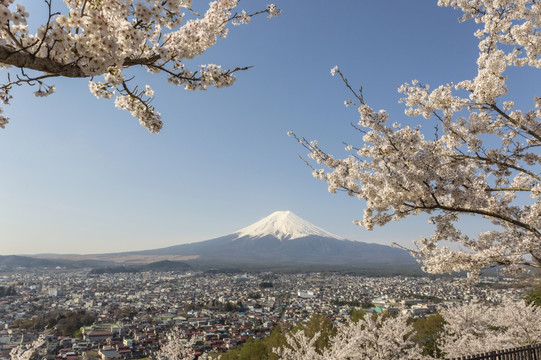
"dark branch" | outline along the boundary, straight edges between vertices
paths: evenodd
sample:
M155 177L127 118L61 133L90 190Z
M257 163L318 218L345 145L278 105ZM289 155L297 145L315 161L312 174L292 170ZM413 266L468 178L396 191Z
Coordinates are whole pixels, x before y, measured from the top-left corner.
M30 69L60 76L75 78L82 78L90 76L85 74L81 68L75 64L68 65L46 58L40 58L26 52L20 52L6 45L0 45L0 63L17 67Z

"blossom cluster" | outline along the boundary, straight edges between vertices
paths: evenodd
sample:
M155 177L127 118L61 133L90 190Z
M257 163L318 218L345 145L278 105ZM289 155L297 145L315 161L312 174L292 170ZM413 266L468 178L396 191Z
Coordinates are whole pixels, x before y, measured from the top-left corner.
M415 329L407 323L407 316L401 315L396 317L386 318L382 316L374 317L368 315L356 322L351 321L346 324L338 324L337 333L330 341L330 345L321 352L316 350L315 344L320 334L308 338L302 329L287 338L288 345L274 350L281 360L359 360L363 359L384 360L414 360L425 359L420 348L411 340Z
M21 4L14 4L14 0L1 0L0 5L0 67L14 66L36 70L46 74L39 76L28 76L24 73L15 81L8 81L0 88L7 93L13 85L42 83L42 79L55 76L76 77L87 77L104 76L104 82L91 82L89 88L95 96L109 98L117 94L116 106L127 110L152 132L158 132L162 125L159 114L149 104L149 100L134 96L134 88L128 88L123 72L129 67L142 66L152 73L165 72L170 83L184 86L187 90L204 89L210 86L221 87L232 85L235 81L234 72L243 69L225 70L214 64L202 65L199 71L188 70L185 62L202 54L216 43L219 38L226 38L229 23L237 24L248 23L252 16L266 12L272 18L281 12L273 5L268 5L266 9L249 14L245 11L234 13L239 0L216 0L210 3L208 9L202 14L192 11L192 0L148 0L144 2L131 0L108 1L64 0L65 12L52 12L52 0L45 0L49 13L47 23L39 27L34 35L30 33L27 21L29 14ZM35 94L39 96L48 96L52 87L47 87L47 91L38 90ZM4 126L8 118L2 118L0 124Z
M207 353L198 354L194 351L196 344L196 337L192 337L190 340L183 337L178 329L174 329L167 334L167 342L157 351L151 355L151 360L192 360L196 359L201 360L207 360L209 358ZM221 356L213 357L213 359L219 360Z
M46 342L44 334L41 334L38 339L31 343L32 344L23 345L13 348L10 353L11 360L30 360L35 354L38 349Z
M309 157L322 167L313 169L313 176L327 182L330 193L342 190L366 202L363 219L355 222L369 229L424 212L435 227L434 235L419 240L414 254L422 260L426 271L439 273L466 270L476 273L483 268L501 264L511 271L520 271L526 267L541 268L541 178L539 174L541 137L541 107L537 96L533 96L534 103L531 110L518 110L508 97L506 69L512 66L529 67L533 72L541 66L541 34L538 29L541 19L541 4L535 1L516 0L439 0L439 6L452 6L463 11L463 20L472 19L481 25L475 34L479 39L478 73L474 79L441 85L433 89L417 80L402 85L397 89L404 97L400 100L406 107L405 114L419 119L415 126L392 122L386 110L375 110L365 103L361 93L355 92L355 99L346 101L346 105L355 105L360 115L356 128L363 133L361 146L347 145L346 150L352 154L344 158L338 158L326 153L316 143L297 138L309 151ZM461 217L466 215L482 216L492 222L495 229L472 237L462 233L459 225ZM436 121L436 134L427 136L420 125L428 120ZM461 243L463 250L452 250L441 242ZM340 75L348 88L352 90L338 67L333 67L331 75ZM517 194L529 194L528 198Z
M475 304L454 305L448 308L440 307L439 312L444 320L443 330L432 335L437 339L437 346L444 358L455 358L528 345L535 345L541 343L541 309L533 305L528 305L523 301L514 301L508 300L498 307ZM413 326L408 322L408 317L404 315L386 317L381 315L376 317L366 314L362 320L338 325L336 335L330 339L328 347L320 351L315 348L319 333L310 338L302 330L287 336L287 345L273 350L281 360L349 360L373 359L375 360L410 359L422 360L435 359L431 356L423 354L422 349L412 340L415 333Z
M449 357L453 358L529 345L536 345L541 343L541 309L533 304L528 305L523 301L515 302L507 299L502 305L497 307L474 304L455 306L448 308L442 308L438 310L445 320L444 328L439 340L439 348Z

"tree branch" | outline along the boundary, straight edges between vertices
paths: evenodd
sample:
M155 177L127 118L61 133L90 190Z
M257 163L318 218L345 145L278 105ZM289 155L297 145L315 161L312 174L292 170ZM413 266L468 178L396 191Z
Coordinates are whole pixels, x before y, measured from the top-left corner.
M528 224L506 216L499 214L480 209L471 209L459 207L451 207L440 204L433 205L429 206L429 205L418 206L410 204L403 202L404 205L415 209L426 210L442 210L452 212L470 214L476 214L485 216L493 218L504 221L526 230L533 233L536 237L541 238L541 233L537 229L532 226Z
M25 52L18 51L7 45L0 45L0 63L10 65L21 68L26 68L51 74L56 74L54 75L75 78L82 78L90 76L85 74L81 68L75 64L66 65L48 58L41 58Z
M541 177L538 175L530 171L509 163L501 162L485 157L479 155L475 156L463 155L458 155L450 157L459 160L465 160L478 161L501 166L508 167L528 175L537 180L541 182Z

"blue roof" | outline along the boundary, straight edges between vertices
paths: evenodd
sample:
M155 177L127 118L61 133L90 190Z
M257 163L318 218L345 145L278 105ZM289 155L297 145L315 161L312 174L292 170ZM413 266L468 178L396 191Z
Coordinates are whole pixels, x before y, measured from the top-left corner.
M119 351L113 350L101 350L101 353L106 356L119 356L121 355L117 352Z

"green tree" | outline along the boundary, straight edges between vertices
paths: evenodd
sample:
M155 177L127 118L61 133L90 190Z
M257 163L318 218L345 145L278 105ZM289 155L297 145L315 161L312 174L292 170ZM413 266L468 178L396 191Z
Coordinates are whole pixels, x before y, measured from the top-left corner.
M269 336L262 340L255 340L251 338L241 346L228 352L222 356L221 360L279 360L278 356L273 353L273 349L287 346L286 334L290 334L304 329L307 336L311 339L317 333L321 333L315 344L317 350L320 351L329 345L329 341L336 333L333 323L329 318L321 314L313 314L306 324L299 324L289 331L280 325L277 325Z
M530 291L525 295L524 299L525 301L528 305L533 304L536 306L541 306L541 285L539 285L529 290Z
M17 295L15 288L13 286L5 287L4 286L0 286L0 298L6 296L12 296Z
M227 312L231 312L235 311L240 310L240 308L228 301L228 303L227 301L223 307L223 309Z
M296 327L291 331L294 333L300 330L304 330L307 337L311 339L319 332L319 339L315 342L316 350L319 352L325 348L328 347L330 339L336 334L336 330L332 321L326 316L322 314L313 314L309 320L306 324L301 324Z
M363 301L360 305L363 308L368 309L366 308L371 308L375 307L374 303L368 300Z
M250 338L244 345L241 350L238 357L239 360L259 360L268 359L269 349L266 344L261 341Z
M287 343L285 334L288 332L284 325L277 325L268 337L263 340L266 345L268 350L268 355L267 360L279 360L278 356L272 351L275 348L286 346Z
M363 319L366 314L366 312L361 310L353 310L350 314L350 320L356 323L357 322L362 319Z
M423 354L437 358L441 358L443 354L436 344L444 325L444 318L438 313L436 313L424 318L412 319L412 325L416 332L412 339L416 343L420 345L423 349Z
M55 328L57 333L66 336L72 336L76 337L81 327L87 325L93 324L96 318L94 314L81 310L76 311L55 311L41 315L32 317L31 319L21 320L14 323L21 329L31 329L39 331L43 331L46 327L50 329Z
M277 325L273 330L270 335L261 341L250 339L244 344L228 352L221 357L221 360L255 359L262 360L278 360L278 356L273 353L272 349L284 346L287 344L285 335L287 332L281 325Z

